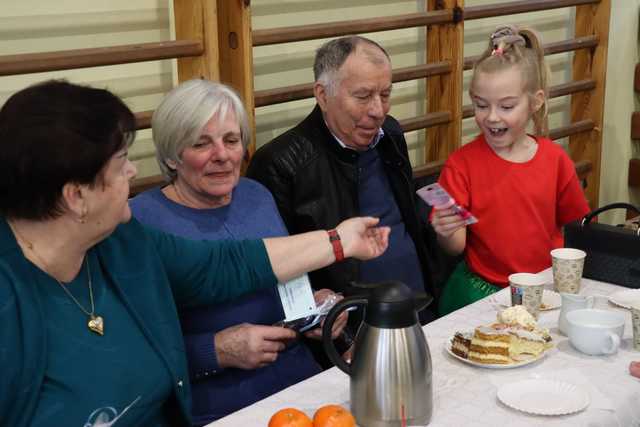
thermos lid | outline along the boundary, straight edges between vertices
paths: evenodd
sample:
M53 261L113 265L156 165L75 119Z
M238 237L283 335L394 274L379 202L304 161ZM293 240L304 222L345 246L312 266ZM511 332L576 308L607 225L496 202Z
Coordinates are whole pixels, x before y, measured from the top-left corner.
M423 308L427 305L424 300L430 301L426 295L419 296L414 294L412 290L402 282L396 281L388 281L372 285L368 285L362 286L370 289L364 322L370 325L381 328L402 328L411 326L418 323L417 311Z

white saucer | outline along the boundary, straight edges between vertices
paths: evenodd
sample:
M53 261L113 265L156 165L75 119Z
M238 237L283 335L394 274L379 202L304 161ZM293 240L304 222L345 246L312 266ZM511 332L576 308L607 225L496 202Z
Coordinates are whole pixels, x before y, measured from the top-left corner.
M560 381L543 379L529 379L513 383L505 384L498 389L497 396L500 401L511 408L530 414L541 415L563 415L575 413L584 410L590 403L589 394L584 390L570 383Z
M545 289L543 292L542 303L543 305L541 306L540 311L544 311L556 309L561 307L561 298L560 294L554 291ZM500 292L492 297L492 302L507 307L511 306L511 295L507 292Z
M620 291L614 293L609 296L609 301L614 304L624 308L630 309L632 304L636 303L640 303L640 289L630 289L626 290Z

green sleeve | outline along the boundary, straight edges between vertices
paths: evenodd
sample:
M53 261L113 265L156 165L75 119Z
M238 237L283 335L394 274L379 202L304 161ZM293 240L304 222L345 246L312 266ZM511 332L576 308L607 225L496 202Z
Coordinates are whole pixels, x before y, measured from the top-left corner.
M172 287L177 306L186 307L207 304L229 300L253 291L275 285L277 282L263 240L224 241L194 241L178 237L149 228L145 229L150 234L160 256Z

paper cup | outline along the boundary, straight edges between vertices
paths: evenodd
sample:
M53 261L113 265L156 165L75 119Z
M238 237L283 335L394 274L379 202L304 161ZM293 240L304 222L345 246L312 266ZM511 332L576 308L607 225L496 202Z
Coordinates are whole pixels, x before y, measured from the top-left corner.
M521 305L536 319L538 318L545 282L545 278L537 274L527 273L515 273L508 277L510 288L512 306Z
M570 248L559 248L551 251L554 285L555 291L575 294L579 293L585 257L586 253L582 250Z
M632 328L633 330L633 348L638 351L640 351L640 303L636 303L631 305Z

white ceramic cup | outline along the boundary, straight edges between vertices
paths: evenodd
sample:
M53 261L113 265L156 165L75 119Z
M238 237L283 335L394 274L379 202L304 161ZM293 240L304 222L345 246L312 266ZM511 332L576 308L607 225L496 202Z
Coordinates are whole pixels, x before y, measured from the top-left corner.
M522 305L533 317L537 319L542 301L542 297L546 280L543 276L531 273L515 273L508 276L510 288L511 300L511 306Z
M625 317L622 313L610 310L594 309L581 309L572 311L566 314L567 328L567 335L572 346L581 352L590 355L606 355L616 353L619 347L624 333Z
M554 287L557 292L562 292L575 294L579 293L584 264L586 253L582 250L571 248L557 248L550 252L552 259L552 267L554 283Z

